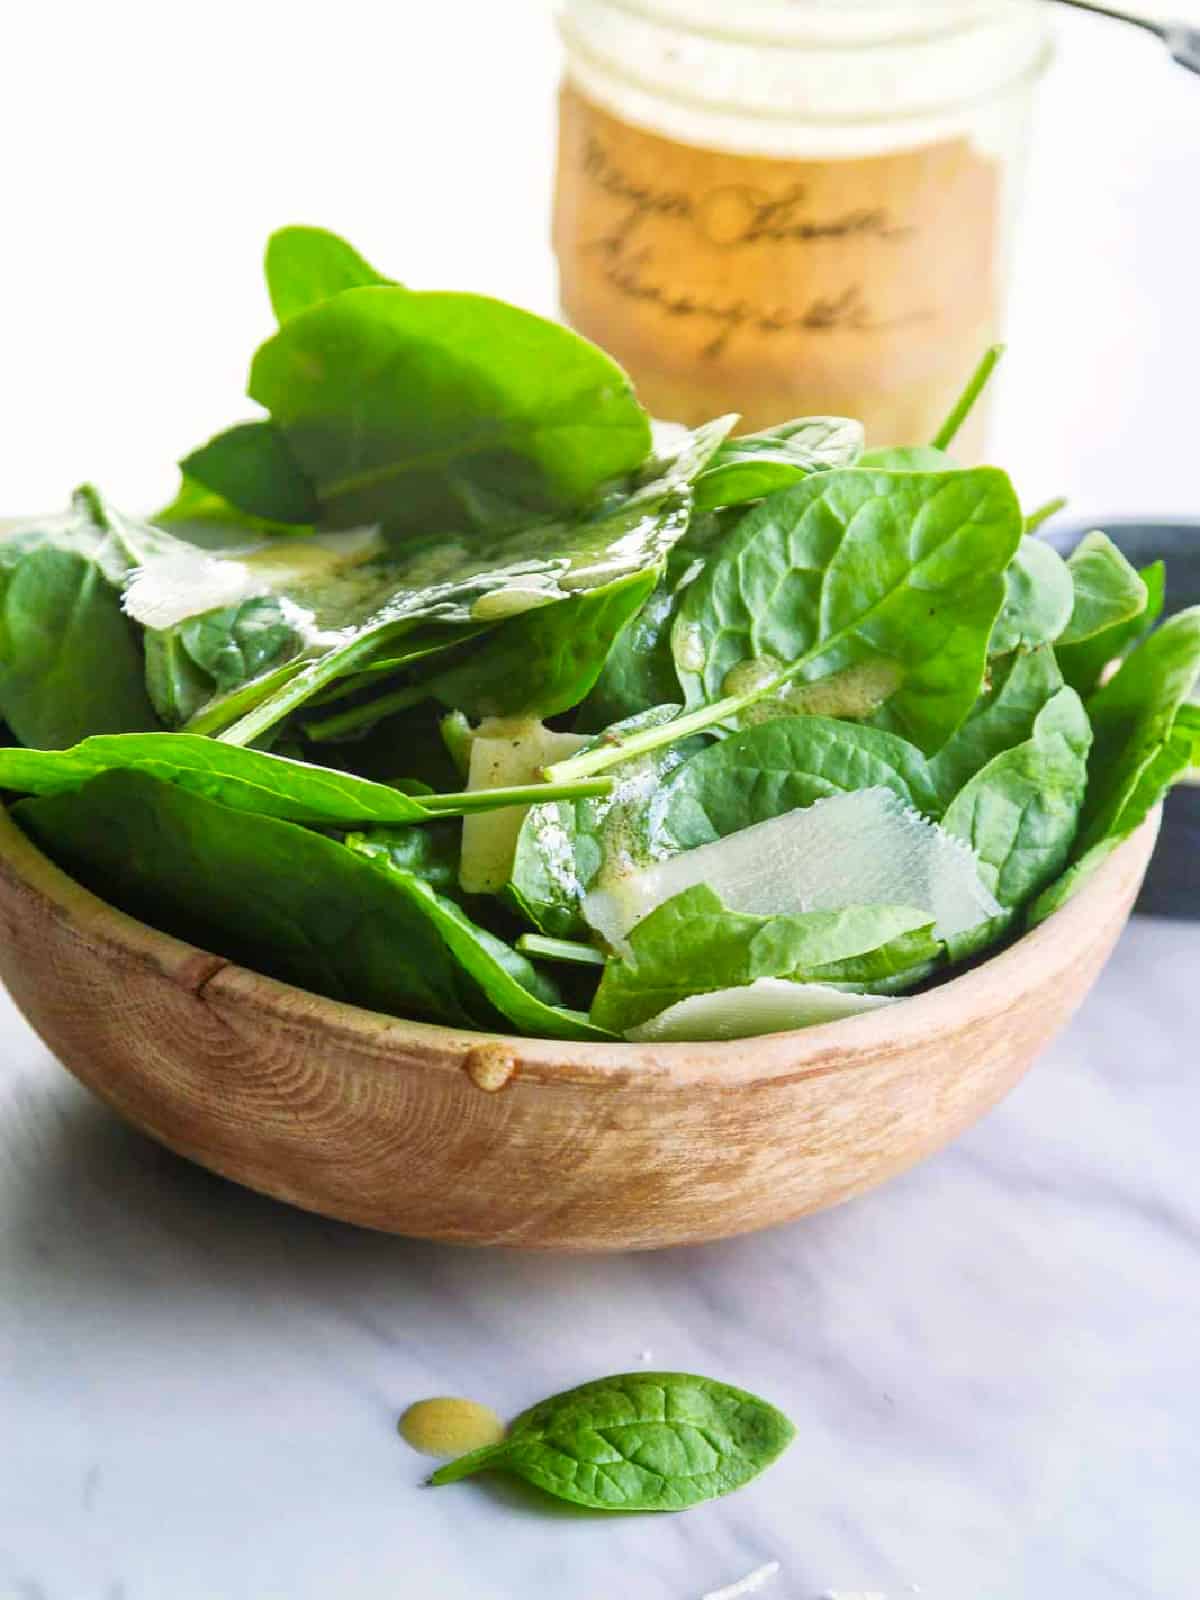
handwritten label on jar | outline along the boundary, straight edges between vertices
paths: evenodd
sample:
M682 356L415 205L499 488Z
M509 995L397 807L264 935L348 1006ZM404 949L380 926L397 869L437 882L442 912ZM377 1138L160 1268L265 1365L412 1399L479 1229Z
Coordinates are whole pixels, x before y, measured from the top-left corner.
M750 156L686 145L623 122L568 85L562 92L555 235L564 313L575 327L611 351L629 371L651 411L690 423L735 408L751 428L813 410L861 416L875 445L928 439L992 335L996 317L998 179L996 166L961 137L886 155L805 161Z

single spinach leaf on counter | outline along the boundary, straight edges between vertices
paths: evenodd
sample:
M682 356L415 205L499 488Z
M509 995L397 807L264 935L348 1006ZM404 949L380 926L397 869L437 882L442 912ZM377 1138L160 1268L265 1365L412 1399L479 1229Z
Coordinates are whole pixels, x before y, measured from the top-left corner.
M280 324L348 289L373 286L393 286L395 281L380 274L348 243L337 235L319 227L292 225L277 230L269 238L265 254L264 269L272 308Z
M185 457L180 463L185 482L199 486L223 502L255 517L309 530L321 512L312 485L293 458L280 430L268 419L234 425Z
M971 777L994 757L1030 738L1038 714L1064 686L1054 651L1047 646L992 663L992 685L957 732L930 760L928 770L938 800L933 815L940 815Z
M350 850L364 859L422 913L443 944L492 1005L516 1031L539 1037L579 1040L608 1038L609 1034L582 1015L562 1007L557 989L523 956L498 937L475 923L456 901L438 892L426 878L400 866L394 852L365 836L351 835L347 842Z
M941 822L944 829L972 846L984 882L1003 907L1016 910L1063 871L1077 833L1087 784L1087 760L1092 738L1090 722L1077 693L1064 687L1038 713L1029 739L993 757L952 800Z
M518 836L507 897L536 930L556 938L589 937L590 930L581 913L583 898L607 871L617 871L627 864L642 865L652 859L653 804L664 779L700 747L699 740L668 747L620 766L613 775L613 786L608 795L574 801L547 801L530 807ZM627 720L595 738L587 748L602 747L612 738L667 724L679 708L665 705Z
M965 718L982 687L989 638L1004 595L1004 574L1021 538L1021 514L1009 480L994 468L948 473L887 473L854 469L817 474L773 496L745 516L725 546L684 594L673 636L676 665L691 707L708 702L706 717L681 719L680 734L697 721L727 720L786 687L855 671L871 679L880 706L874 720L928 752L939 747Z
M291 317L253 358L249 395L267 410L320 501L322 526L343 529L377 522L396 532L419 533L526 521L531 512L560 512L584 506L608 480L638 469L650 451L650 426L622 370L603 352L566 328L481 295L449 292L411 292L399 287L352 288Z
M622 1034L691 995L747 985L761 978L782 978L794 981L869 981L871 977L883 978L932 958L939 949L927 911L901 906L866 906L796 915L760 916L728 910L711 887L697 884L656 908L629 933L630 957L608 962L590 1013L595 1023ZM846 980L840 964L854 960L855 980Z
M660 567L689 524L691 484L733 421L726 417L687 436L675 458L655 463L653 473L588 519L455 540L440 536L410 542L394 553L368 535L329 535L326 545L273 545L256 558L273 576L273 591L289 602L289 616L306 618L308 636L316 641L336 630L337 638L280 689L257 704L221 735L231 742L249 743L336 680L358 671L419 622L462 627L497 621ZM197 587L194 577L179 597L184 606ZM226 577L219 569L210 574L215 585Z
M1150 596L1146 582L1106 534L1095 531L1088 533L1068 558L1066 563L1073 585L1073 603L1069 623L1056 641L1060 647L1069 647L1128 624L1144 616Z
M1089 767L1089 780L1078 854L1115 834L1131 832L1127 813L1136 796L1144 816L1161 795L1162 789L1142 808L1145 787L1142 781L1169 744L1178 711L1193 692L1200 670L1200 605L1175 614L1154 631L1126 659L1115 675L1086 704L1095 736Z
M121 535L94 491L79 492L69 513L8 534L0 543L0 716L21 743L59 749L93 733L149 730L159 726L145 688L142 655L135 631L121 611L120 589L131 558Z
M638 1372L593 1381L543 1402L515 1419L502 1443L472 1453L437 1470L429 1482L446 1485L484 1469L508 1471L567 1501L605 1511L678 1511L742 1487L779 1456L795 1435L791 1424L777 1409L751 1394L707 1378L682 1373Z
M1123 658L1143 635L1158 622L1165 605L1165 566L1161 560L1140 569L1138 574L1146 587L1146 601L1140 612L1075 644L1057 643L1056 653L1065 680L1086 698L1098 688L1106 668Z
M402 892L378 869L338 843L292 823L237 811L136 771L110 771L95 777L81 792L23 800L13 808L14 819L54 861L102 898L166 931L254 969L325 996L393 1014L486 1028L505 1024L431 924L425 910Z
M726 442L697 482L695 503L698 513L755 501L809 474L853 465L862 451L864 437L861 422L841 417L813 417L793 420L762 432L739 436Z
M988 645L990 655L1003 655L1016 650L1030 650L1058 639L1067 627L1072 615L1074 595L1071 574L1066 563L1053 547L1036 538L1024 536L1005 575L1006 591L1005 600Z
M686 850L716 840L740 829L832 795L881 786L889 788L909 805L930 814L938 810L925 759L915 747L887 731L822 717L808 715L782 718L744 729L699 751L672 773L651 803L655 839L668 851Z

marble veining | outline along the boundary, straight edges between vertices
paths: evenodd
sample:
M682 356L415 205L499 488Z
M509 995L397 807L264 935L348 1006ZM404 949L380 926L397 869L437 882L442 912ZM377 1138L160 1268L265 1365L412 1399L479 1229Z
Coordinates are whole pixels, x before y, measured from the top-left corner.
M190 1167L125 1127L62 1072L3 1000L0 1136L0 1600L389 1600L394 1597L698 1600L777 1560L764 1600L871 1594L894 1600L1189 1600L1198 1590L1192 1528L1200 1475L1200 1393L1194 1329L1200 1324L1200 1078L1187 996L1200 963L1200 926L1135 921L1077 1021L1008 1100L952 1148L876 1193L838 1210L755 1237L650 1256L562 1259L465 1250L376 1236L287 1209ZM728 1377L778 1402L798 1422L798 1442L767 1475L737 1495L677 1517L612 1518L560 1509L499 1478L424 1490L426 1466L395 1434L396 1417L411 1400L435 1393L468 1394L509 1413L564 1386L645 1362Z

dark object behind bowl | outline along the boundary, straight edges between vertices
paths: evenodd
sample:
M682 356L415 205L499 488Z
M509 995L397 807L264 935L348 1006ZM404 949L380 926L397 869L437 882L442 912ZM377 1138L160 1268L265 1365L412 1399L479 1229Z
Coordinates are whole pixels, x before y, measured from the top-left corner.
M1140 568L1162 558L1166 567L1166 616L1200 602L1200 521L1183 519L1152 521L1100 518L1081 524L1056 524L1047 528L1043 537L1063 554L1068 554L1088 530L1099 528L1106 532L1134 565ZM1177 786L1165 800L1161 835L1135 908L1137 913L1200 920L1200 786Z

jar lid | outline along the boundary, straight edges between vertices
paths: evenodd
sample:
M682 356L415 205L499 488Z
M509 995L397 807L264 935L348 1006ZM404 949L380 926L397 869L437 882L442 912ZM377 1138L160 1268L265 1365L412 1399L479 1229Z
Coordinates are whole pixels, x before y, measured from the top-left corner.
M828 123L915 118L984 100L1039 71L1048 56L1047 7L1039 0L736 0L563 0L559 16L573 71L587 86L598 88L616 112L640 104L636 119L654 127L653 104L685 106L748 119Z
M617 0L618 7L656 21L673 24L718 38L757 42L868 45L935 36L994 19L1003 20L1021 7L1019 0L936 0Z

